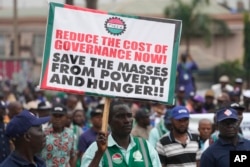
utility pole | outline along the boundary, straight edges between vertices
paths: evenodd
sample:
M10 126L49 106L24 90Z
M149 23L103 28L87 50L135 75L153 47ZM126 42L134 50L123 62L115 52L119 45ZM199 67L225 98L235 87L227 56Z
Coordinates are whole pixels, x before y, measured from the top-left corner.
M17 11L17 0L13 0L13 5L14 3L13 8L13 27L14 43L14 55L15 57L19 57L19 47L18 32L18 26Z

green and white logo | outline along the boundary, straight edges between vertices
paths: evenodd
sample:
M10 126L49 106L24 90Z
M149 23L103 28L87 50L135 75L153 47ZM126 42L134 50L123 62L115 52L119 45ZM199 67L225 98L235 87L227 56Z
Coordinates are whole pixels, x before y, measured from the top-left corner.
M107 19L105 23L105 27L108 33L110 33L112 35L120 35L126 30L126 26L125 22L121 19L117 17L112 17L108 19Z
M116 153L112 155L112 161L117 164L121 164L123 160L123 158L121 154L117 153Z
M134 161L140 162L144 161L142 159L142 155L140 151L138 150L134 152L133 155Z

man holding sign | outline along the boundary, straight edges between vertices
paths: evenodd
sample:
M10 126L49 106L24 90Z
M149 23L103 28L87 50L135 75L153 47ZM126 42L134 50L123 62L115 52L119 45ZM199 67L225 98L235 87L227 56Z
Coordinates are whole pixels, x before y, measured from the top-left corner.
M132 137L130 134L132 127L133 120L132 113L128 105L122 102L118 102L111 104L109 117L108 122L112 133L108 135L102 132L98 134L96 142L92 143L85 153L82 158L82 162L81 167L105 167L126 166L149 167L157 167L161 166L159 158L157 153L153 147L145 140L141 138Z
M174 92L178 51L180 40L182 24L180 20L141 17L139 16L134 17L94 10L87 9L74 6L60 4L51 2L50 5L46 35L44 56L40 82L41 89L61 91L78 94L102 96L107 97L117 97L147 100L153 100L162 103L174 104ZM81 167L90 166L141 166L145 167L149 166L153 166L157 167L161 166L157 152L154 149L148 142L140 138L136 138L129 136L132 129L132 113L127 104L119 103L111 107L110 116L108 118L109 110L109 100L106 99L103 115L102 128L103 133L98 134L97 141L90 146L83 156ZM111 130L111 134L106 136L107 122L109 123Z

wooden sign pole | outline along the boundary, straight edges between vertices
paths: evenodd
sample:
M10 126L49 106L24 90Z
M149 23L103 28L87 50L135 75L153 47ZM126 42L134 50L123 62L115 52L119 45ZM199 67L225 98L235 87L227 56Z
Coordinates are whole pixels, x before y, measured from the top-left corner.
M108 124L109 112L111 100L111 98L107 97L105 97L104 110L103 112L102 125L101 131L105 133L107 132L108 128Z

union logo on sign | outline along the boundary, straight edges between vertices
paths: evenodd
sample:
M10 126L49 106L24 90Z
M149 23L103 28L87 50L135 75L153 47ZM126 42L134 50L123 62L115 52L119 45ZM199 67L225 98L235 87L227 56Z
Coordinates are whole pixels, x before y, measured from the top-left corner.
M110 33L112 35L120 35L126 30L126 26L125 22L121 19L117 17L112 17L108 19L105 23L105 27L108 33Z

